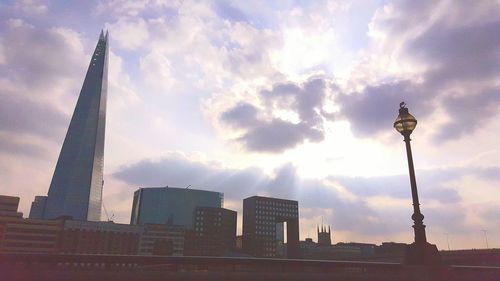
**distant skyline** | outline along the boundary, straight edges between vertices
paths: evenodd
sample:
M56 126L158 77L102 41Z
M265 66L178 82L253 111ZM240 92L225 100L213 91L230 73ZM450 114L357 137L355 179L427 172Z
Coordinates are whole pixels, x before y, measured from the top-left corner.
M486 247L483 229L487 231L489 247L500 248L500 152L498 144L500 136L500 5L497 1L250 1L114 1L2 1L0 7L0 194L21 196L20 209L27 217L33 196L46 194L98 34L102 28L109 30L109 76L103 200L109 214L114 213L116 222L129 223L134 190L147 186L177 186L223 192L226 209L238 210L238 233L241 233L243 198L255 195L269 196L299 201L300 239L315 238L316 226L322 221L332 227L332 243L351 241L378 243L385 241L408 242L413 241L411 197L403 139L392 127L402 100L419 121L412 140L417 182L429 241L446 250L448 237L451 249Z

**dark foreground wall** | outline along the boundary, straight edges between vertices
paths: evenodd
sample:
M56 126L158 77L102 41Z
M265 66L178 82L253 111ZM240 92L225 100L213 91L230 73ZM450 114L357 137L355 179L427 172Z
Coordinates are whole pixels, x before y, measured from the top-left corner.
M0 254L0 280L24 281L33 280L53 280L57 281L76 280L118 280L122 281L135 280L236 280L240 281L251 280L306 280L339 280L343 281L356 280L406 280L410 281L445 280L471 281L482 280L500 280L500 267L476 267L456 266L410 267L395 263L344 262L340 261L288 260L271 259L239 258L189 257L118 256L100 255L50 255L16 254Z

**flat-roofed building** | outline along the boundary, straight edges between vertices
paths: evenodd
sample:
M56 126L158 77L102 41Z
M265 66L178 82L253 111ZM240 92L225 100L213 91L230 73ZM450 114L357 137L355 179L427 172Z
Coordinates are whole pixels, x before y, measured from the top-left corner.
M10 196L0 195L0 216L11 216L22 217L22 213L18 212L18 207L20 199L19 197Z
M60 251L62 253L95 254L109 254L134 255L138 253L140 238L143 232L143 227L134 225L123 224L119 224L112 222L102 222L84 221L66 220L64 223L64 230L62 235Z
M223 207L223 194L218 192L192 189L183 188L163 187L155 188L150 187L146 188L141 188L134 192L131 220L131 224L166 224L183 226L188 229L192 229L194 212L196 207L215 207L219 208Z
M53 253L58 252L62 229L63 229L63 221L57 220L47 220L25 219L20 218L10 219L4 217L0 218L0 222L3 226L2 236L0 242L0 252L18 252L41 253Z
M185 241L184 232L184 227L182 226L162 224L147 224L143 225L144 229L140 239L139 251L139 255L165 255L182 256L184 253L184 245Z
M186 255L195 256L223 256L235 250L236 244L236 235L237 213L238 212L222 208L204 207L197 207L194 216L194 229L187 233L185 251Z

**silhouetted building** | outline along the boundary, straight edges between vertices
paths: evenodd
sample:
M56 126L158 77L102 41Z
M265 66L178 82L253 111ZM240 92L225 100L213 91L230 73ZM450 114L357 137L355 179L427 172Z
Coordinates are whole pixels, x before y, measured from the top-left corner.
M375 250L375 255L380 256L398 256L403 257L405 253L408 246L409 245L405 243L387 242L383 242L381 245L376 247Z
M20 198L18 197L10 196L0 195L0 216L17 217L22 217L22 213L18 212L18 207Z
M335 245L337 246L350 246L357 247L359 248L361 253L361 257L372 257L375 253L375 249L377 246L378 245L368 243L350 242L346 243L342 242L340 242Z
M22 213L18 212L19 197L5 196L0 196L0 252L14 252L49 253L54 253L58 251L59 241L63 223L62 221L37 220L33 219L22 219Z
M326 231L326 226L322 225L321 226L321 230L319 226L318 225L317 230L318 244L321 246L330 246L331 244L331 233L330 226L328 226L328 231Z
M236 238L236 234L237 212L223 208L201 207L197 207L195 211L194 220L194 228L186 234L185 255L194 256L222 256L230 252L235 250Z
M305 259L324 260L346 260L359 258L361 256L361 252L360 248L355 246L337 245L320 245L319 243L315 243L311 238L306 238L306 241L300 241L301 258Z
M242 251L243 249L243 235L240 235L236 236L236 251Z
M93 55L65 138L56 166L45 203L35 199L32 217L40 217L41 206L43 209L43 218L52 219L62 216L70 216L76 220L82 220L99 221L101 216L103 178L105 123L107 92L108 42L108 35L102 32Z
M299 226L298 221L299 217L297 201L257 196L247 198L243 200L243 250L249 254L258 257L276 257L286 253L286 257L295 258L299 256ZM286 249L283 249L285 244L284 233L284 223L286 223L287 238L286 241Z
M43 219L45 206L46 204L47 196L35 196L35 198L31 205L29 216L29 218L34 219Z
M84 221L66 220L64 223L64 230L61 237L61 242L60 253L87 254L109 254L134 255L138 253L139 245L139 241L144 228L138 226L123 224L119 224L112 222L100 222Z
M58 220L47 220L25 219L17 217L0 217L1 238L0 241L0 252L8 252L17 253L21 252L38 253L55 253L58 251L61 232L63 227L63 222Z
M165 255L182 256L184 253L184 231L185 233L184 227L175 225L159 224L144 224L144 230L141 236L139 250L139 255Z
M223 204L223 194L218 192L182 188L164 187L155 188L152 187L148 188L141 188L134 192L131 220L131 224L163 224L180 225L192 230L194 213L196 207L214 207L221 208Z

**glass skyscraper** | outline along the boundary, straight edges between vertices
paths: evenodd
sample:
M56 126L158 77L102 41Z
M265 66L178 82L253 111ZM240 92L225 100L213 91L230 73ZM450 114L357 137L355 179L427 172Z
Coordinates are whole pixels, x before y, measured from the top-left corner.
M141 188L134 192L131 220L131 224L145 224L149 223L181 225L189 229L193 229L193 221L196 207L208 207L223 208L223 194L218 192L182 188L164 187L150 188Z
M52 179L43 211L43 218L52 219L61 216L70 216L75 220L99 221L101 216L103 177L105 126L107 90L108 54L108 34L101 33L98 42L90 62L82 88L65 138Z

